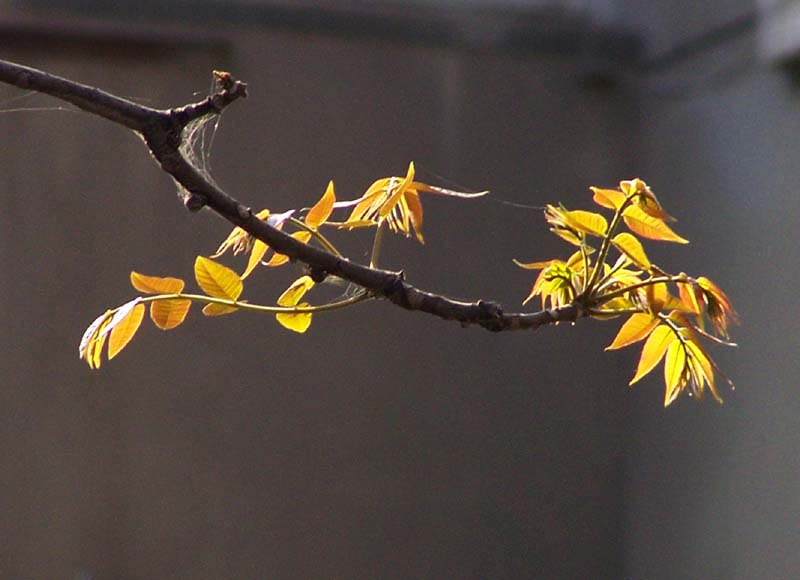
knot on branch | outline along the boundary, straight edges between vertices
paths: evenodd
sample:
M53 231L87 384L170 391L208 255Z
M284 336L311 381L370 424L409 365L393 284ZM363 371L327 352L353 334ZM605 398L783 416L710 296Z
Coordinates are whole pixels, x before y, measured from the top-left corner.
M503 321L503 310L501 304L491 301L480 300L477 302L478 314L478 324L485 329L496 332L501 331L505 329L505 325Z

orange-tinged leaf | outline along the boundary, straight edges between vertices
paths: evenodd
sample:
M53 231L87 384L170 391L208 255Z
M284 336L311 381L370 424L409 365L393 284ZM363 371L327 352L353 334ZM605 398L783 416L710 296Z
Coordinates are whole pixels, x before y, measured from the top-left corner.
M651 284L645 287L645 292L647 304L651 312L656 313L661 312L664 308L670 296L666 283L661 282L659 283Z
M413 180L415 173L415 171L413 160L409 165L406 177L401 180L399 184L396 185L394 190L391 194L387 201L383 203L379 211L380 218L385 218L392 210L401 197L409 187Z
M294 281L281 295L277 300L277 304L281 306L290 307L297 305L299 301L315 284L315 283L310 276L305 275Z
M227 314L232 313L240 309L238 307L229 305L211 303L204 306L202 313L207 316L218 316Z
M686 383L685 379L686 365L686 353L683 344L678 340L674 340L670 344L666 354L664 367L665 391L665 396L664 405L665 407L674 401Z
M320 225L326 221L332 212L335 201L336 201L333 181L330 181L326 191L321 198L311 209L305 217L305 221L306 225L313 229L317 229Z
M295 332L304 333L310 326L312 319L312 313L278 313L276 316L277 321L286 328ZM308 307L310 304L305 303L298 305L301 307Z
M622 192L615 190L598 188L596 187L590 187L594 194L593 199L597 204L607 208L617 210L625 201L626 197Z
M233 300L237 300L243 289L242 279L232 270L208 258L202 256L198 256L195 262L194 273L198 284L206 294L213 297Z
M418 192L409 190L404 197L407 206L409 218L414 229L417 240L421 243L424 243L422 232L423 214L422 206L420 201Z
M697 315L701 313L702 311L700 304L698 300L697 292L691 282L677 282L678 289L681 302L687 311Z
M191 305L191 300L185 299L171 299L167 300L161 300L151 303L150 312L150 316L153 323L159 328L163 330L170 330L180 325L185 320Z
M276 252L265 265L271 267L276 267L281 266L289 262L290 260L288 256ZM311 237L311 233L304 231L297 231L290 235L296 239L304 243L307 243Z
M263 241L256 239L254 243L249 257L247 266L241 277L242 280L248 277L264 256L268 249L268 246Z
M139 328L143 318L145 309L144 304L136 303L114 327L110 333L108 349L108 359L111 360L129 343Z
M628 385L633 385L652 370L661 360L670 344L678 339L668 325L661 325L651 332L642 350L636 373Z
M636 237L629 233L620 233L612 239L612 242L617 249L631 260L632 263L641 269L646 271L649 270L651 265L642 245Z
M648 313L635 313L624 323L613 341L605 350L612 350L619 349L642 340L648 336L660 323L659 319Z
M581 210L573 210L571 211L564 211L562 215L566 218L567 224L580 231L600 237L604 237L606 233L608 225L606 219L598 213Z
M635 233L643 237L655 240L682 243L689 243L688 241L677 234L662 220L648 215L638 206L632 205L625 209L623 213L623 218L628 228Z
M184 289L184 281L180 279L172 277L157 277L144 275L134 271L130 275L131 284L137 290L144 293L153 294L179 294Z

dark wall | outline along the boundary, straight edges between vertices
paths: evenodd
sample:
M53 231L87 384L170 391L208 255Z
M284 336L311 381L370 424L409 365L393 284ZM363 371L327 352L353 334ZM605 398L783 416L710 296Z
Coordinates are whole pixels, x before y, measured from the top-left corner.
M625 388L635 354L602 354L617 325L590 322L527 333L492 335L376 303L317 318L306 336L286 332L269 318L244 313L212 320L193 312L183 328L164 334L148 324L121 356L94 373L76 356L81 331L97 314L134 296L127 281L130 270L189 278L195 254L210 254L229 228L210 214L188 215L134 134L78 112L52 110L1 113L0 310L0 466L2 470L0 576L7 578L557 578L618 577L622 568L621 527L630 441L624 432L633 403L661 406L656 380L632 393ZM376 177L402 173L413 158L423 179L474 189L491 188L496 198L526 204L589 204L588 184L610 185L633 174L635 155L624 147L636 124L624 92L585 88L575 59L532 52L509 52L251 27L217 31L213 46L101 41L88 37L4 42L3 56L158 106L179 105L206 92L211 68L230 69L250 84L251 96L225 113L210 158L216 180L250 206L281 210L314 202L332 177L341 198L355 198ZM533 280L510 259L542 259L570 252L548 234L539 211L515 209L496 202L424 199L426 245L393 239L386 248L385 266L405 269L412 283L471 300L483 296L517 308ZM297 272L263 271L248 285L247 297L271 302ZM55 106L48 100L0 87L0 108ZM354 259L366 261L370 240L364 235L351 245Z

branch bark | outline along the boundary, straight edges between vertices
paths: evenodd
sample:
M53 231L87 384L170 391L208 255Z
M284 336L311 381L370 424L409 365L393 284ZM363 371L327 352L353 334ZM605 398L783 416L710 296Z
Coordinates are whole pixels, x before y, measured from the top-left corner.
M70 103L87 112L100 116L137 132L143 137L156 161L185 191L184 203L189 210L195 211L207 206L232 224L239 227L279 252L307 265L314 278L319 280L328 275L337 276L364 288L377 297L384 298L405 309L424 312L448 320L455 320L465 326L475 324L491 331L530 329L562 321L574 321L588 314L576 304L531 313L519 312L506 313L497 302L483 300L464 302L419 289L407 282L402 272L392 272L355 263L299 241L255 217L251 209L229 195L205 177L181 153L183 131L188 124L204 116L220 114L228 105L247 95L246 85L226 73L215 72L216 91L204 100L177 108L163 110L146 107L95 88L14 63L0 60L0 81L23 89L41 92Z

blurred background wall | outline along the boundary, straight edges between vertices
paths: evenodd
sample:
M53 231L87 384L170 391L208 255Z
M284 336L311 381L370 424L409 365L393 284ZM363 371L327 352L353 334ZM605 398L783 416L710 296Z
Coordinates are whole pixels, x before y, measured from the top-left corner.
M0 578L792 578L800 575L800 476L797 375L797 267L798 87L792 72L791 21L797 2L443 1L353 3L264 0L123 3L0 1L0 55L163 108L205 96L213 69L229 70L249 83L250 95L223 116L208 159L217 182L248 205L279 211L312 203L333 178L339 198L355 198L377 177L401 174L413 159L423 180L454 188L491 189L494 199L535 206L560 201L571 207L589 204L588 188L639 175L651 184L693 245L648 250L663 267L708 275L729 291L743 319L737 351L715 352L738 386L723 406L684 399L664 411L659 376L627 390L637 352L602 353L619 324L589 322L526 333L489 334L376 303L318 318L304 337L286 332L271 319L245 314L207 320L194 311L183 328L164 334L147 324L121 356L93 373L76 356L80 333L100 312L130 299L129 270L190 278L195 255L211 253L230 229L217 217L187 214L135 135L42 97L0 86L0 380ZM465 202L425 198L426 246L395 238L386 247L385 267L404 268L411 283L457 297L494 299L513 309L526 296L533 278L510 262L564 255L569 249L548 233L540 214L487 199ZM245 292L272 301L297 272L269 270L256 275ZM345 243L357 260L368 261L369 238Z

